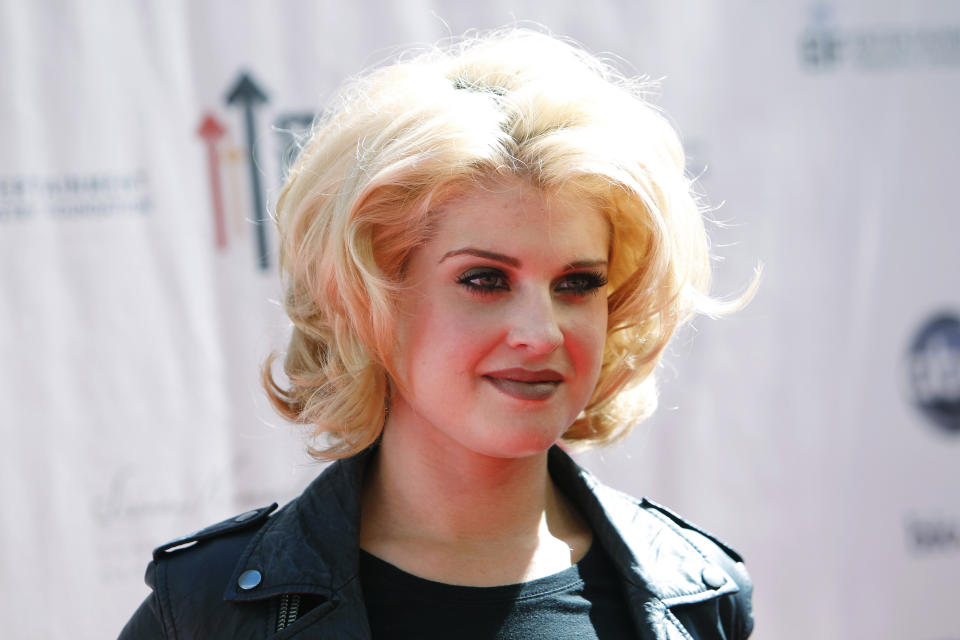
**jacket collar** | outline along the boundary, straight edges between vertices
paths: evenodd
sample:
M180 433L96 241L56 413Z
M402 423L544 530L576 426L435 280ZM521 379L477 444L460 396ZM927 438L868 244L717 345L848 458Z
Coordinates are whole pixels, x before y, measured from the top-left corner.
M300 496L283 507L261 528L238 560L224 596L229 601L257 600L288 593L313 594L330 600L356 577L359 552L358 541L360 522L359 496L365 470L372 453L371 449L352 457L332 463L309 485ZM245 591L238 586L239 576L252 568L261 573L261 583L254 589Z
M284 507L261 528L239 558L224 596L229 601L258 600L286 593L314 594L329 600L360 596L357 574L360 515L359 498L364 472L372 454L370 450L328 466L307 488L301 496ZM633 611L645 610L650 622L668 615L667 607L698 602L739 591L732 578L707 558L683 532L683 528L663 510L647 500L637 500L601 484L592 474L580 468L560 447L553 447L549 454L550 475L590 523L597 540L611 556L629 587L627 595ZM262 579L255 589L244 591L238 587L239 576L252 568L260 572Z
M683 604L691 604L739 591L736 583L723 569L711 561L683 532L683 527L661 507L645 499L639 500L602 484L589 472L579 466L557 446L550 451L550 470L552 478L575 503L589 522L598 541L610 555L637 596L667 607Z

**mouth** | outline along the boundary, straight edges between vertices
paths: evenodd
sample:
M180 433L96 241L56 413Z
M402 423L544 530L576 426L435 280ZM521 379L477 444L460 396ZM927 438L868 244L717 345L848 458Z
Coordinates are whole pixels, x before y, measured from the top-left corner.
M482 375L484 379L502 393L515 398L525 400L546 400L554 395L564 380L562 375L552 370L531 371L523 369L509 369Z

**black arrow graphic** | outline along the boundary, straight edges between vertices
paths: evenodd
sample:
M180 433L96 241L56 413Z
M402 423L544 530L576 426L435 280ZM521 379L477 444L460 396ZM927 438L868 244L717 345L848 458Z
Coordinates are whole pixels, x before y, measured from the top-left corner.
M278 136L280 153L279 161L280 177L281 182L285 181L288 171L299 152L298 141L309 129L315 117L314 113L306 112L282 114L274 120L274 129Z
M241 104L244 110L247 146L249 155L250 179L253 193L254 218L256 229L257 245L260 269L265 270L269 269L269 260L266 233L265 218L265 203L262 196L259 173L258 173L254 155L255 133L254 107L268 101L267 97L254 82L248 73L242 71L238 80L227 96L227 105Z

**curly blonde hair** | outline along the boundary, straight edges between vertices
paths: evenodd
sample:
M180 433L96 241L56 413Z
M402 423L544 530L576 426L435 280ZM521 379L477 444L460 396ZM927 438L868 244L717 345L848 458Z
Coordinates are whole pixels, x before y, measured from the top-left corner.
M284 364L288 385L279 384L271 372L272 354L263 368L263 383L273 404L290 421L311 425L310 454L327 459L349 456L373 444L382 431L394 372L391 366L396 308L409 255L431 236L431 212L453 192L500 176L518 176L549 193L586 200L605 214L613 228L609 260L608 332L599 380L590 401L563 437L568 444L606 443L623 435L656 408L654 370L671 335L693 313L721 314L727 307L707 294L710 276L709 249L700 207L685 172L685 158L678 136L664 117L645 100L651 83L629 77L568 41L528 29L510 29L466 37L401 59L353 80L344 87L334 105L319 118L286 181L276 207L286 311L294 325Z

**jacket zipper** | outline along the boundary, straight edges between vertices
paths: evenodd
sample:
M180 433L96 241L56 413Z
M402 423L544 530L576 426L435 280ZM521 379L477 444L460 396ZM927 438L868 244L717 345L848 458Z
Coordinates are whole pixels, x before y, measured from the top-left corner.
M280 596L279 612L276 631L279 631L292 624L297 618L299 612L300 602L301 598L299 594L284 594Z

